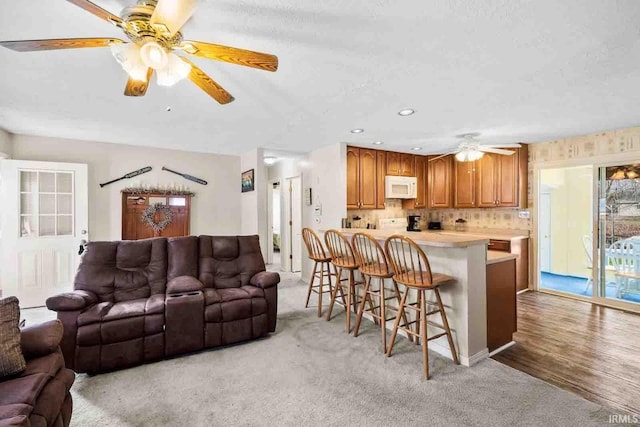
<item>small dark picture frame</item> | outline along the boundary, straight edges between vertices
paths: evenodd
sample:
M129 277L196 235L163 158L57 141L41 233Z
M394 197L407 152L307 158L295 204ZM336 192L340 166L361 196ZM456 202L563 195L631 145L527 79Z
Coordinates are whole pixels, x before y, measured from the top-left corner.
M250 169L250 170L243 172L241 176L242 183L241 187L242 193L247 192L254 191L254 169Z

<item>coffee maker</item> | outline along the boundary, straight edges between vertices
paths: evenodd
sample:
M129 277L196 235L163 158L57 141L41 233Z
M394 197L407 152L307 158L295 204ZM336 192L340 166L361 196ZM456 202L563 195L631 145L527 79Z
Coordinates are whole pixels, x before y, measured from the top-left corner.
M416 215L410 215L412 216L408 216L408 222L407 231L419 232L420 231L420 216Z

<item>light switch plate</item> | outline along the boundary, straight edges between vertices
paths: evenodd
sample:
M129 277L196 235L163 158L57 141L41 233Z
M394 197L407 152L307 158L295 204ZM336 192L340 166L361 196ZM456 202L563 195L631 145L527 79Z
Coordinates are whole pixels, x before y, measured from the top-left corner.
M518 217L522 219L529 219L530 217L530 212L527 210L523 210L518 212Z

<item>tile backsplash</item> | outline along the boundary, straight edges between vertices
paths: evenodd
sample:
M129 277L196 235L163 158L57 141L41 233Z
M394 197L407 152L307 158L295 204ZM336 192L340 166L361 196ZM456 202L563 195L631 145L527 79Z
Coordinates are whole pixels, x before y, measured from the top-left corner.
M398 199L387 199L385 210L349 210L348 215L352 222L352 227L360 227L364 228L369 224L378 226L380 219L403 217L410 215L421 215L421 228L426 230L428 221L440 221L444 229L454 229L456 219L461 218L466 220L468 228L506 229L521 230L531 230L531 219L523 219L518 217L519 208L493 208L453 209L435 209L407 210L402 208L402 201ZM360 220L353 220L354 217L360 217Z

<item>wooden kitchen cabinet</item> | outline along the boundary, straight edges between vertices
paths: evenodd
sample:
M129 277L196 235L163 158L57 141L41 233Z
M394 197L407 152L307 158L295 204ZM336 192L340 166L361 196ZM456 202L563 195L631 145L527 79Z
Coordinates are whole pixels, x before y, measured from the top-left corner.
M505 240L495 239L490 239L488 250L507 252L516 255L517 257L515 261L516 267L516 292L522 291L529 288L529 238L522 238L520 239Z
M516 281L516 261L512 259L510 260L487 264L486 269L486 301L487 323L487 347L490 352L499 348L513 341L513 335L517 330L517 307L515 283Z
M397 176L408 176L412 177L415 176L414 161L414 157L412 154L393 152L386 152L387 162L386 175Z
M428 193L427 189L428 185L427 183L428 177L428 162L426 156L415 155L414 158L415 166L414 164L415 175L417 179L417 195L416 199L409 199L403 200L402 205L404 209L423 209L427 207Z
M385 180L387 164L387 152L383 151L377 151L377 192L376 209L385 209Z
M478 199L477 207L527 207L527 181L528 177L527 162L528 149L524 143L520 149L512 149L515 153L509 156L487 153L479 160L475 162L477 166L476 170Z
M378 207L379 192L378 159L378 150L365 149L354 147L347 147L347 209L374 209Z
M428 202L427 204L429 208L450 208L452 205L452 180L453 156L449 155L432 161L428 160L439 156L427 156L428 166Z
M476 207L476 162L462 162L454 161L453 172L454 181L453 202L453 208L469 208Z

